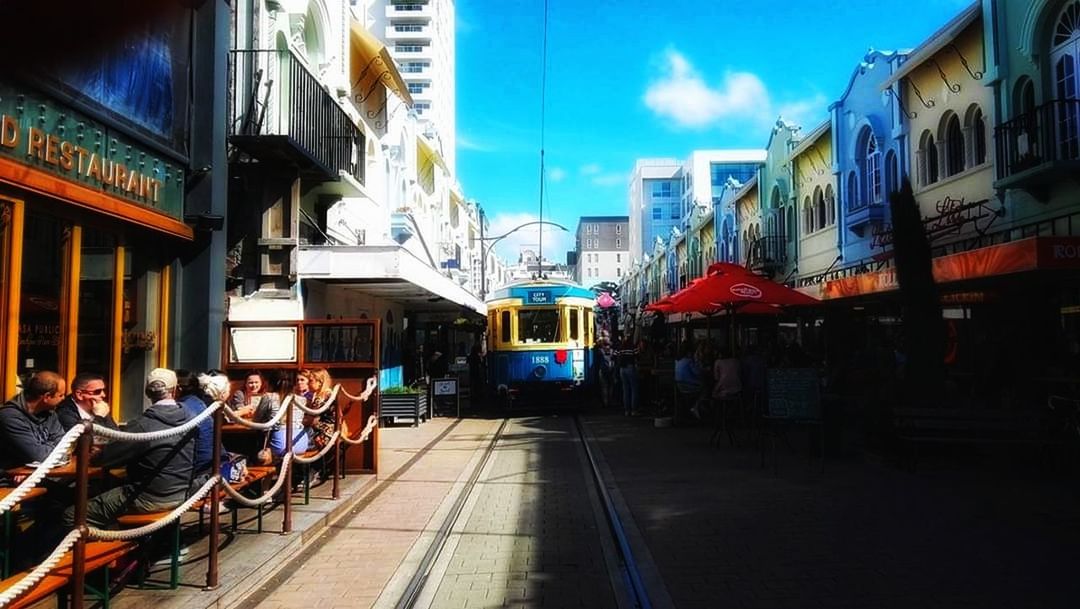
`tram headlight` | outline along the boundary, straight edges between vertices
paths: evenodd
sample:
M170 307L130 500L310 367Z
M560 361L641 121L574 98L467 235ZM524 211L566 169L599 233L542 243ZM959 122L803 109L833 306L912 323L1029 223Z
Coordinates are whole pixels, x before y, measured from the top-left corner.
M547 366L539 365L533 368L532 374L535 378L539 379L543 379L546 375L547 370L546 367Z

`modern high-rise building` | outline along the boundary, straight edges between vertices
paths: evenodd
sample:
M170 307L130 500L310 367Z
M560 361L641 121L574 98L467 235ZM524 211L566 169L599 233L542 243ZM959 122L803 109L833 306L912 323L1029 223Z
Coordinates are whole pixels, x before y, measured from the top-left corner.
M413 108L419 118L427 123L451 174L456 176L455 163L456 130L455 49L455 5L453 0L362 0L373 32L385 43L414 101Z
M602 282L619 283L630 265L630 233L628 216L582 216L576 234L576 263L574 267L574 280L585 286L592 286Z
M730 178L741 184L745 184L755 176L766 160L766 151L762 149L748 150L694 150L682 167L683 188L681 210L683 220L687 221L695 205L706 207L712 207L719 203Z
M672 228L678 225L682 216L681 204L683 187L681 173L682 163L676 159L671 158L637 159L630 183L629 238L630 255L633 260L641 260L644 253L651 251L656 238L661 237L666 240Z

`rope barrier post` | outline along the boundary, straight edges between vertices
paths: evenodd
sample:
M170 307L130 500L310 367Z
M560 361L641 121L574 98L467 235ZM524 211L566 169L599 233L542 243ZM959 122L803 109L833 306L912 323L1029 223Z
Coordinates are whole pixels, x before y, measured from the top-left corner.
M332 495L333 500L338 500L340 496L339 482L341 470L341 463L344 444L339 441L336 446L332 449L334 454L333 463L333 472ZM335 394L335 431L340 432L343 428L341 401L339 397Z
M209 504L210 508L210 521L209 544L207 562L206 590L213 590L219 587L219 558L220 506L221 498L216 485L211 491ZM224 416L223 409L219 407L213 416L213 421L212 476L220 475L221 470L221 463L222 427L224 423ZM226 480L220 483L228 484Z
M74 527L81 532L73 547L71 603L72 609L84 609L85 603L84 595L86 542L88 531L87 525L88 481L91 442L93 438L93 423L87 420L83 433L78 437L76 453L76 499L74 517Z
M292 476L291 468L283 467L278 476L289 476L290 478L282 486L283 512L282 533L283 535L291 533L292 529L292 522L291 501L292 491L291 476ZM283 403L283 407L287 409L285 416L286 441L284 456L293 455L293 442L294 438L293 423L293 408L291 400L287 399ZM284 457L281 465L285 464L286 459Z

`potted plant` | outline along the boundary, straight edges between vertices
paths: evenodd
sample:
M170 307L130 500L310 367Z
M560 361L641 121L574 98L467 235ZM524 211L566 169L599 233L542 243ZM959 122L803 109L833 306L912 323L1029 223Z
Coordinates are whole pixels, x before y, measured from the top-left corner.
M380 390L379 415L380 419L386 422L394 417L407 417L413 419L413 427L430 417L426 390L410 387L392 387Z

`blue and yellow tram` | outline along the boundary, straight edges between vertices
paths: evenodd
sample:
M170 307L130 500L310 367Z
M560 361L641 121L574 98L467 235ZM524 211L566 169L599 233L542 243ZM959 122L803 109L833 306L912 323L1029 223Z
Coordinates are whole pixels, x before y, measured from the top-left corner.
M495 291L488 300L488 353L489 379L494 387L512 392L529 391L545 388L572 390L587 385L593 356L595 295L589 290L573 283L551 280L541 280L513 284Z

